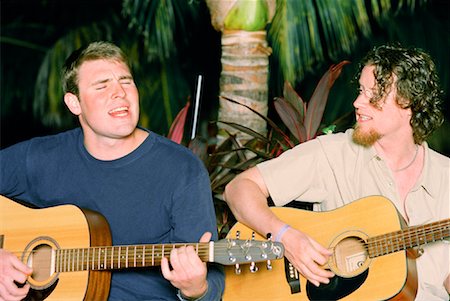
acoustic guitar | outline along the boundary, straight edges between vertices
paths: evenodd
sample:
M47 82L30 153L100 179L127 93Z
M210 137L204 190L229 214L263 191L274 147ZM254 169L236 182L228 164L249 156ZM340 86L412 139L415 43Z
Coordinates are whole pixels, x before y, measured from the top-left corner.
M254 267L257 262L270 262L283 257L284 249L282 244L265 240L264 241L232 239L226 239L214 242L202 243L184 243L111 246L111 237L108 224L103 216L95 212L78 208L72 205L64 205L42 209L31 209L0 195L0 247L17 255L20 260L33 268L33 273L27 280L31 287L28 300L106 300L109 294L111 270L131 268L141 268L159 266L163 257L169 257L171 249L183 246L193 246L202 261L230 265L249 264Z
M353 202L336 210L324 212L316 212L284 207L271 207L272 211L282 220L291 226L308 234L324 246L334 251L325 267L336 274L329 284L316 287L306 280L286 259L275 261L271 271L261 269L256 276L244 268L237 278L233 267L225 267L226 277L226 284L223 301L253 300L287 301L316 300L414 300L417 290L417 281L415 260L423 245L439 241L450 237L450 218L424 225L406 228L403 220L392 203L386 198L379 196L371 196ZM252 230L237 222L227 235L231 240L237 230L242 235L248 235ZM413 248L418 246L418 253Z

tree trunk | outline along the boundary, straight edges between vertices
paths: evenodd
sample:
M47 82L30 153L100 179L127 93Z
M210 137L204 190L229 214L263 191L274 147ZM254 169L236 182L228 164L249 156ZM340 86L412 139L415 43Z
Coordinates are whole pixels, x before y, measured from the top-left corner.
M227 1L217 0L206 0L211 16L211 21L214 28L222 33L222 70L220 80L220 92L218 121L231 122L244 126L265 135L267 130L265 120L260 117L246 107L235 104L223 98L223 96L250 107L264 116L267 116L268 106L268 57L271 53L271 49L267 44L265 27L273 19L276 8L276 0L231 0ZM243 132L219 122L218 126L219 130L217 137L218 145L228 137L227 131L235 135L242 144L252 138Z
M222 70L220 80L220 95L229 98L246 105L252 108L263 115L267 116L268 107L267 103L268 99L268 57L271 51L267 43L265 31L257 31L253 32L238 30L224 30L222 34ZM265 120L246 108L237 104L232 103L221 97L218 120L220 121L233 122L251 129L261 134L265 135L267 129ZM218 143L220 144L227 136L225 130L237 135L238 139L242 142L247 141L250 137L239 131L224 124L219 123Z

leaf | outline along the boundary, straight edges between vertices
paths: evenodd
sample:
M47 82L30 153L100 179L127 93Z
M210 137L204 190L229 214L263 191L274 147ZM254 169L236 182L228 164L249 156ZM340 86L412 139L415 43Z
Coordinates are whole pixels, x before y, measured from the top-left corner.
M333 124L329 126L322 129L322 133L326 134L329 135L327 134L332 134L335 130L336 129L336 125Z
M206 140L197 136L193 140L189 141L188 146L189 149L206 164L208 157L208 144Z
M244 171L250 167L252 167L256 165L256 164L265 160L265 159L258 156L257 156L250 158L250 159L238 162L228 162L223 164L222 166L225 168L235 171L240 172Z
M251 136L255 138L257 138L267 143L269 142L267 138L259 133L249 128L236 123L230 122L221 121L217 121L217 123L220 123L225 124L238 130Z
M300 115L300 119L303 123L304 119L304 102L303 100L292 87L290 83L287 81L285 81L283 91L283 96L286 101L288 101L299 114Z
M211 188L213 192L219 193L223 192L224 187L237 175L232 173L231 173L227 173L222 177L218 177L212 181L211 182ZM218 189L221 188L221 190Z
M268 8L267 4L265 0L254 0L250 1L246 0L237 0L232 7L225 18L224 22L224 26L226 30L235 30L256 31L263 30L268 22L269 14Z
M237 140L237 136L232 134L229 132L225 130L230 137L231 138L230 140L232 144L232 148L239 151L236 152L237 155L239 160L242 161L247 160L245 153L245 151L241 150L241 145L239 141Z
M169 130L167 137L168 138L175 142L179 144L181 144L183 137L186 118L190 105L190 104L189 100L186 105L180 111L175 118Z
M282 136L283 140L291 147L295 146L294 145L287 135L277 126L275 122L268 118L252 108L246 105L229 98L224 96L219 96L222 98L233 103L243 106L250 110L265 120L272 129Z
M285 125L299 142L304 142L306 138L306 132L305 128L303 124L303 119L295 108L288 102L283 98L275 98L274 105L275 109Z
M308 104L305 119L305 124L307 136L307 140L311 139L315 137L321 122L327 101L329 92L335 81L339 76L344 66L350 63L349 61L343 61L336 65L332 65L322 77L314 91L314 92Z
M273 50L273 56L278 62L283 78L291 82L297 82L303 79L307 71L313 70L316 63L322 61L324 57L324 49L322 46L322 42L319 25L318 15L316 12L315 0L277 0L277 10L269 29L268 38ZM339 3L338 0L333 2Z
M231 137L226 138L221 144L217 146L213 153L209 156L209 158L207 166L208 172L210 173L210 177L213 177L211 176L215 171L215 169L221 161L222 157L230 153L232 149L232 146Z

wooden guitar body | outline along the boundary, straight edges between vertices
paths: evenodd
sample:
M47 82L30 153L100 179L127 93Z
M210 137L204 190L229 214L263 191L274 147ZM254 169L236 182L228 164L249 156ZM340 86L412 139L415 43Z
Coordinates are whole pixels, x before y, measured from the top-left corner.
M401 230L403 226L403 221L393 204L388 200L382 197L375 196L362 199L335 210L324 212L314 212L282 207L272 207L271 210L282 220L291 226L308 234L324 246L334 249L334 253L325 268L331 269L341 277L334 277L330 285L322 285L317 289L293 268L289 269L288 261L278 260L274 262L272 270L261 269L255 274L243 268L241 274L236 276L233 267L225 267L226 275L226 286L223 301L258 300L285 301L313 300L385 300L389 299L408 300L414 299L417 288L415 261L409 256L409 251L403 250L393 252L386 255L377 253L372 259L368 252L366 243L370 238ZM236 231L240 231L240 235L248 235L252 230L238 222L229 232L229 237L233 237ZM292 293L286 277L289 274L298 280L300 288L299 292Z
M111 270L160 266L162 258L169 257L172 249L180 247L192 246L202 262L214 262L225 265L249 264L252 268L259 262L283 258L284 249L281 243L264 240L259 241L249 238L245 240L235 239L224 239L211 242L126 245L112 246L109 225L102 215L70 205L65 205L42 209L31 209L0 195L0 247L14 254L23 262L34 269L27 281L32 288L26 300L73 301L87 300L98 301L107 300L110 288Z
M32 288L27 300L47 300L51 301L70 300L78 301L82 300L95 301L107 300L109 292L111 275L110 271L76 271L69 273L51 273L51 263L42 264L38 261L44 261L51 256L52 249L69 249L86 248L94 246L111 245L111 238L108 224L102 216L91 211L83 210L71 205L66 205L42 209L31 209L11 201L0 195L0 234L3 238L3 246L0 247L16 254L23 262L35 267L33 275L28 279Z

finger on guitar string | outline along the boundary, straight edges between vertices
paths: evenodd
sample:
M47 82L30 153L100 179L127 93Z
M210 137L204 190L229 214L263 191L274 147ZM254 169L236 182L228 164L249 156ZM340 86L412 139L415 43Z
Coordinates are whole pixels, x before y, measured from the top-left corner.
M19 300L23 299L26 295L29 289L29 284L21 285L25 283L28 277L32 273L32 269L27 266L18 259L15 255L10 252L0 248L0 296L6 300Z
M0 249L0 267L1 275L8 277L8 276L19 283L24 283L29 275L32 273L32 269L22 262L12 253L4 249Z
M165 257L162 259L161 266L162 273L164 277L171 282L173 286L177 287L185 296L202 296L206 291L208 286L206 279L207 270L206 263L202 262L198 256L193 246L180 246L182 247L172 249L170 253L170 267L169 264L169 260Z

